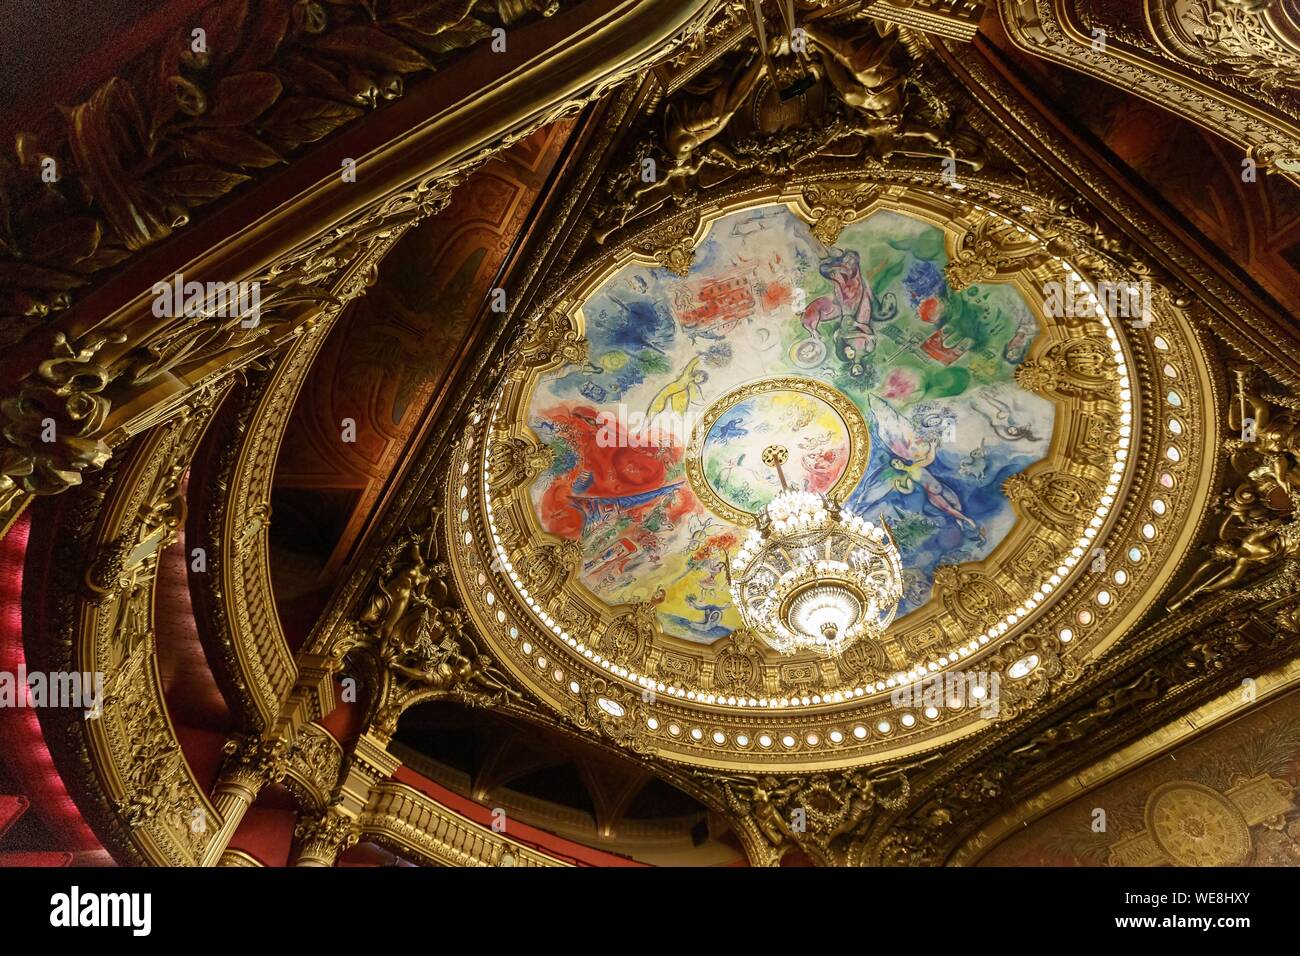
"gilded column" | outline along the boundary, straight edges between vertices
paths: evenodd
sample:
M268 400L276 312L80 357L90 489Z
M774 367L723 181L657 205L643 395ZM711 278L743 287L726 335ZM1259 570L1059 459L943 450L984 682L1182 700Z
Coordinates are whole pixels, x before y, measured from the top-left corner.
M286 742L240 735L227 742L224 749L228 757L213 792L213 802L223 823L207 846L200 864L206 866L217 865L248 809L252 805L263 786L283 780L289 763Z
M313 817L302 817L295 828L295 847L294 866L333 867L339 854L356 843L358 838L355 821L337 810L329 809Z

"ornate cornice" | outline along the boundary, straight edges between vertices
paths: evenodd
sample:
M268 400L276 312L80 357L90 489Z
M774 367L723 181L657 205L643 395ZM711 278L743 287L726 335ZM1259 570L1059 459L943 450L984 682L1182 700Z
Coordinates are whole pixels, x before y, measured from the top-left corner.
M945 767L917 782L906 810L874 823L863 863L931 865L943 863L988 820L1129 741L1231 687L1239 686L1243 675L1255 674L1292 657L1295 632L1282 628L1296 613L1290 571L1283 569L1247 592L1231 595L1172 622L1153 627L1034 717L1009 723L970 748L960 748L946 755ZM1041 728L1037 735L1025 730L1033 725Z
M280 446L299 392L338 314L334 309L287 346L268 371L253 372L248 385L222 416L207 446L204 465L195 477L192 494L206 506L191 513L190 539L204 543L209 552L206 572L191 573L190 580L202 637L222 666L217 669L217 679L250 728L261 730L272 723L296 677L296 666L282 630L272 588L268 538L271 521L271 492Z
M76 354L89 349L105 373L76 386L104 396L95 405L94 428L86 425L85 401L66 412L79 443L74 467L21 439L45 416L31 403L19 407L18 433L0 459L0 526L5 527L30 494L56 493L79 482L81 471L101 466L114 446L172 414L192 389L233 372L280 345L326 309L339 307L371 280L377 261L410 226L444 207L453 188L492 155L549 123L573 116L645 66L698 27L700 14L712 9L713 0L697 0L668 9L621 0L604 0L598 17L575 21L575 36L544 35L554 55L533 57L527 66L492 75L486 89L456 105L441 104L433 115L408 117L419 128L395 137L371 156L372 174L349 184L335 168L295 202L267 212L259 205L257 225L192 260L171 264L187 281L258 282L261 289L262 315L259 325L247 329L242 317L208 318L221 310L207 301L199 316L155 317L153 294L137 290L127 303L103 301L75 308L57 324ZM27 389L40 387L50 360L67 358L68 345L43 341L37 334L22 343L5 362L5 373ZM68 330L94 327L95 335Z
M1254 677L1250 693L1244 693L1241 685L1233 686L1211 700L1100 758L1096 762L1039 792L982 827L959 847L949 860L956 865L974 865L1004 839L1070 801L1160 757L1241 716L1246 712L1278 697L1300 685L1300 660L1292 659L1283 666Z
M326 138L337 134L373 109L403 96L409 84L460 62L466 49L489 42L494 28L516 30L560 7L527 2L398 5L387 0L365 5L307 4L284 0L244 0L206 8L75 105L49 113L30 130L18 133L0 185L9 213L0 241L0 324L13 342L13 332L59 311L98 274L189 226L196 212Z
M1300 36L1285 27L1286 15L1269 16L1268 6L1215 0L1176 4L1170 0L1152 0L1130 5L1123 20L1120 7L1081 0L1000 0L999 9L1009 37L1025 52L1060 63L1145 98L1239 144L1260 165L1300 183L1300 102L1295 98L1293 78L1300 67Z
M864 13L878 19L957 40L969 41L977 31L981 18L984 14L985 0L912 0L903 4L896 0L868 0L863 5Z
M1020 154L1037 158L1046 176L1059 183L1061 201L1057 219L1069 229L1091 234L1092 244L1127 262L1137 263L1144 259L1173 286L1177 300L1205 336L1221 341L1289 388L1300 388L1300 343L1284 310L1249 286L1249 280L1224 265L1209 244L1180 230L1157 210L1149 197L1106 172L1098 158L1008 83L1005 60L986 44L950 45L938 40L935 47L957 78L1002 129L998 141L1017 140Z

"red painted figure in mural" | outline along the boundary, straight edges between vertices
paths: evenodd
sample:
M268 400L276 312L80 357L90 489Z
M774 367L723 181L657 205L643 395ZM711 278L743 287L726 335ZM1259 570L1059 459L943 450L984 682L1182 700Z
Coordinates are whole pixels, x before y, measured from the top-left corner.
M623 434L613 443L597 441L601 427L596 411L586 405L571 408L558 407L547 411L544 417L564 438L577 456L577 463L569 472L553 481L542 497L540 515L546 531L573 539L579 538L586 524L614 515L637 515L660 499L678 492L682 483L666 481L669 467L681 459L682 448L674 446L633 447ZM685 494L678 494L668 505L667 517L672 521L689 508Z

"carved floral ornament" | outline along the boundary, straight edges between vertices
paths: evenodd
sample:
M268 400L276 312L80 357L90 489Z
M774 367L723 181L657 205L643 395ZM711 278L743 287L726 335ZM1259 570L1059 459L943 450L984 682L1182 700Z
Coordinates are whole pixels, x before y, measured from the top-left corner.
M1011 284L1029 301L1040 331L1016 378L1053 404L1057 414L1048 456L1007 484L1017 521L1002 542L983 560L939 568L930 600L892 626L882 643L827 662L765 654L742 633L707 645L664 633L652 605L610 606L581 581L582 555L575 543L542 532L528 491L534 478L555 463L527 421L528 398L543 375L589 364L581 302L628 263L656 261L641 232L633 232L576 276L528 328L493 408L477 412L448 470L446 531L450 570L474 627L502 667L558 713L633 750L701 765L795 769L842 766L930 748L1035 704L1116 641L1158 593L1173 569L1166 557L1188 547L1196 516L1207 506L1210 472L1202 437L1215 427L1205 404L1214 387L1199 343L1167 296L1157 298L1150 326L1076 315L1051 320L1044 314L1045 284L1086 279L1059 254L1068 237L1049 228L1033 196L985 196L972 189L946 195L904 186L821 181L736 191L716 203L692 232L696 250L712 224L733 211L782 204L806 222L827 238L881 210L909 215L944 229L952 286L968 281ZM951 707L945 694L923 700L924 678L992 673L1001 684L1003 714L992 713L976 696Z
M105 840L128 859L163 865L192 865L201 859L222 819L186 762L163 700L163 683L154 647L154 596L160 551L175 541L184 520L183 478L194 451L228 383L196 395L195 405L133 444L114 470L78 493L77 505L60 528L55 563L60 578L56 590L62 596L52 611L63 640L56 642L60 659L43 662L42 667L104 673L102 716L88 721L81 712L54 709L66 732L50 735L59 745L51 749L78 790L108 804L107 812L95 810ZM193 826L196 815L207 822L203 828Z
M1300 67L1300 27L1282 0L1147 0L1155 39L1168 55L1180 59L1207 75L1220 77L1239 90L1260 91L1293 107L1300 104L1295 88L1295 76Z
M38 130L18 132L11 155L0 157L0 194L10 212L0 230L0 343L70 305L72 297L97 275L187 226L197 209L225 197L266 169L288 163L294 155L405 92L407 84L456 60L464 50L489 40L492 31L556 13L559 0L487 0L456 4L378 0L358 4L289 0L234 0L209 7L62 114L43 118Z

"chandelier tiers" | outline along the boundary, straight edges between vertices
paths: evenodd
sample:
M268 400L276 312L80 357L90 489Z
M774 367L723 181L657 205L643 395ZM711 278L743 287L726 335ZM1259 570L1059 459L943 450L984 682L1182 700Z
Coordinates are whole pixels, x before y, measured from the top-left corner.
M757 516L757 525L729 565L732 598L746 626L768 645L785 656L808 650L827 656L837 656L860 638L878 639L893 620L902 597L902 559L888 529L850 512L828 496L790 489L781 467L789 457L786 448L771 445L763 453L763 462L776 470L782 489Z

